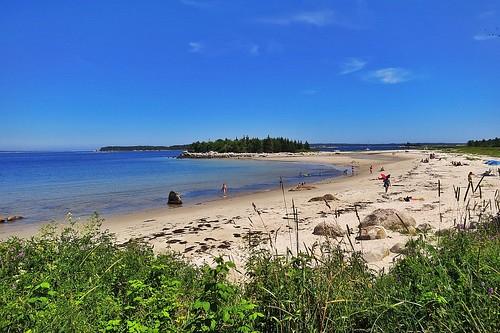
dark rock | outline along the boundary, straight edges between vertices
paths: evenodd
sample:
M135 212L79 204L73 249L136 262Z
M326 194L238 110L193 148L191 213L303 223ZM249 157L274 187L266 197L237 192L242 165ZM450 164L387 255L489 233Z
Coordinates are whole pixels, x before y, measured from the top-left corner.
M14 215L12 216L8 216L6 220L8 222L12 222L14 221L23 219L25 217L21 216Z
M181 205L182 203L182 202L181 198L179 194L173 191L172 190L169 194L168 200L168 204L171 205Z
M390 252L398 254L405 254L407 253L407 249L405 244L401 243L397 243L391 247Z

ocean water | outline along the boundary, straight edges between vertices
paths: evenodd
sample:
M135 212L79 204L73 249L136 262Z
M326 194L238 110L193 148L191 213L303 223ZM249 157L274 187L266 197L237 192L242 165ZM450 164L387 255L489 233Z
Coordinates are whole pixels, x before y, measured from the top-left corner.
M25 219L15 223L33 223L63 218L69 211L75 216L87 216L95 211L101 214L116 214L165 207L170 190L180 192L185 203L196 203L221 197L221 187L224 182L229 186L229 195L279 188L280 175L286 184L291 185L304 181L311 182L339 176L343 171L331 165L319 165L290 162L239 160L209 160L175 159L180 151L162 151L158 152L114 152L110 153L86 152L0 152L0 215L23 215Z

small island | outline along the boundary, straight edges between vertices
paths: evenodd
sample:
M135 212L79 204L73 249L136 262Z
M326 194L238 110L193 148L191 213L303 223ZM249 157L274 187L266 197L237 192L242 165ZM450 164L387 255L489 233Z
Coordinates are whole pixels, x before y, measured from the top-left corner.
M245 136L240 139L236 138L233 140L227 139L219 139L215 141L198 141L191 144L188 150L195 153L205 153L213 151L219 153L272 153L289 152L291 153L307 151L311 150L309 143L306 141L304 142L281 137L273 138L269 136L263 139L255 138L250 138L249 136Z
M159 146L135 145L137 146L108 146L102 147L97 151L102 152L147 151L181 150L193 153L206 153L210 152L223 153L276 153L287 152L291 153L300 152L306 152L311 150L309 143L281 137L273 138L269 136L263 139L255 138L250 138L248 135L241 138L229 139L220 139L213 141L197 141L187 145Z

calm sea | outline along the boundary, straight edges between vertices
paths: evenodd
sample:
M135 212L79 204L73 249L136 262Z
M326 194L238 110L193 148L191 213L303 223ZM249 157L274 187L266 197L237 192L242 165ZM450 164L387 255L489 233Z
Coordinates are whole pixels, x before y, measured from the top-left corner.
M179 191L186 203L196 203L221 197L221 183L227 183L230 195L278 188L281 175L288 186L303 181L311 182L338 176L342 171L331 166L286 162L239 160L207 160L175 159L180 151L162 151L160 152L117 152L109 153L87 152L0 152L0 215L23 215L26 219L15 223L31 223L63 218L69 210L76 216L86 216L96 211L102 214L115 214L164 207L170 190Z

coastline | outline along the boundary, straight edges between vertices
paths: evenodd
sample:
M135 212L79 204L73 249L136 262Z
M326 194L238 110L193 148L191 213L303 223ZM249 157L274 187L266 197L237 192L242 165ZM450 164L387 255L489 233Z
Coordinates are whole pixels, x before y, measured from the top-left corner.
M188 215L190 210L197 211L197 207L215 206L225 203L239 203L240 199L245 202L249 202L254 198L256 199L270 195L274 196L282 192L278 187L275 188L229 194L227 198L219 197L210 197L188 202L179 207L166 205L160 208L145 208L131 212L123 213L98 214L105 219L106 228L110 224L106 221L111 221L111 229L116 224L123 224L119 221L140 220L149 220L159 216L177 215L180 211ZM350 173L352 157L356 156L365 158L370 155L375 154L388 154L394 151L354 151L352 152L320 152L286 153L246 154L236 154L229 159L233 159L298 163L339 168L348 168ZM6 230L0 227L0 239L5 239L11 236L16 236L24 238L29 237L36 234L41 226L49 224L64 225L65 221L64 219L41 221L34 223L10 224ZM319 181L308 183L317 185L331 182L332 180L324 179ZM84 216L80 217L74 217L75 221L82 222L86 221L90 216ZM353 177L342 175L333 178L336 180L343 178L351 179ZM365 161L364 166L368 165L377 161L375 158L372 162ZM117 235L122 235L121 229L116 231ZM290 187L298 184L286 184Z
M294 184L286 184L286 209L282 191L278 188L269 191L243 194L175 208L161 208L120 215L106 216L102 227L115 234L118 243L124 243L132 239L141 239L149 243L157 253L172 250L183 253L185 257L197 264L205 262L211 263L214 256L225 254L241 266L246 260L248 240L244 237L249 233L271 233L276 241L276 249L280 254L296 247L291 238L286 215L290 210L292 200L297 208L300 220L299 229L299 247L303 249L325 238L311 234L313 229L321 221L334 221L340 226L356 230L358 221L352 208L356 205L361 219L377 208L393 208L412 216L419 223L430 223L434 229L447 228L453 225L453 209L456 204L453 195L452 186L467 187L466 176L470 169L477 176L487 168L480 159L468 159L462 154L437 153L440 158L421 164L421 159L429 155L426 151L370 151L321 154L313 156L286 156L258 157L267 160L329 164L346 167L354 164L357 168L356 175L339 177L312 184L315 188L310 190L293 192L288 191ZM410 236L388 231L388 238L355 242L352 235L353 246L364 253L382 250L386 252L396 243L405 242ZM490 198L496 188L500 188L500 177L486 177L483 181L483 197ZM376 180L383 165L386 174L391 174L393 184L388 194L384 194L380 180ZM36 233L39 225L8 233L0 233L0 238L4 239L10 236L28 237ZM388 267L397 254L392 253L370 263L376 268ZM328 209L324 202L309 202L310 198L330 193L338 199L330 202L332 209ZM439 177L443 187L442 208L438 207L435 186ZM422 201L402 202L400 198L407 195L422 198ZM469 165L457 168L451 165L451 161L461 161ZM437 224L439 208L443 213L443 224ZM333 210L345 210L340 217L334 219ZM369 165L374 166L372 175L369 171ZM256 212L251 204L256 205Z

